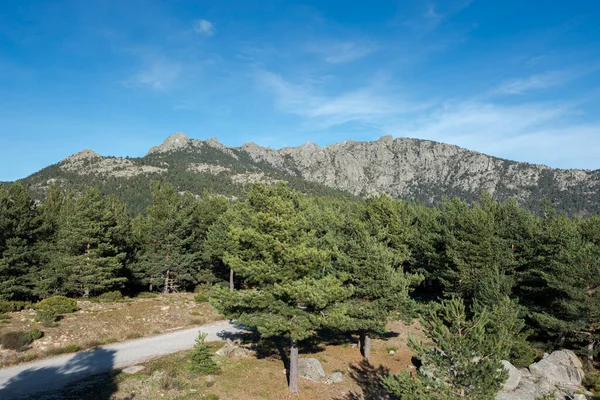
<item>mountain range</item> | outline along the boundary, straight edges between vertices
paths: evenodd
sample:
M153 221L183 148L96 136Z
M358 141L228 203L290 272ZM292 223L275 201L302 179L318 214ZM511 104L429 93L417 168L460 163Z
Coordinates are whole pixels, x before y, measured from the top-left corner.
M133 210L141 210L149 201L148 182L159 179L170 181L181 191L187 190L196 193L207 190L230 197L240 196L245 186L253 182L272 183L285 180L293 187L307 193L364 197L384 193L396 198L433 204L445 197L458 197L467 201L475 201L484 190L501 202L514 197L522 205L533 210L539 210L543 199L548 199L560 210L583 215L600 211L600 170L553 169L547 166L506 160L447 144L425 140L387 136L371 142L357 142L350 140L322 147L312 143L279 149L273 149L250 143L237 147L228 147L214 139L201 140L191 139L183 133L174 133L158 146L152 147L143 158L122 158L102 156L89 149L83 150L22 180L37 198L41 198L50 184L70 185L76 188L90 185L99 186L104 193L113 193L130 203Z

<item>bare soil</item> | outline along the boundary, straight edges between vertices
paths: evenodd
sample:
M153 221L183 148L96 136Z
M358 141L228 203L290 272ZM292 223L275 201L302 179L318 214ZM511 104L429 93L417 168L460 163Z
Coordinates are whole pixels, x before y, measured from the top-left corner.
M45 335L24 351L18 352L11 350L0 349L0 367L55 354L62 349L84 349L100 345L159 334L180 328L204 324L223 319L208 303L196 304L192 293L176 293L174 294L161 294L151 298L137 298L121 302L105 303L86 301L78 301L79 311L64 316L55 327L44 327L35 321L35 310L24 310L20 312L11 313L10 320L3 323L0 327L0 334L10 331L26 331L39 328Z

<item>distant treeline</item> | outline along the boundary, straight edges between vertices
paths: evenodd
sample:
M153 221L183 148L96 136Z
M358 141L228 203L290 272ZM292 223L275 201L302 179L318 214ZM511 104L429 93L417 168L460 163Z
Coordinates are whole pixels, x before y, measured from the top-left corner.
M252 185L241 200L232 201L220 195L179 193L169 183L151 183L152 204L133 218L124 203L113 196L103 196L96 187L77 192L52 185L42 203L37 205L19 182L0 189L0 301L36 300L55 295L76 297L95 296L115 290L131 294L143 291L193 290L200 283L216 286L214 297L222 312L239 317L260 318L260 303L272 313L279 306L283 325L293 316L299 326L312 327L311 310L328 316L330 325L343 326L364 336L381 331L391 312L413 310L443 298L460 297L468 308L506 306L526 323L536 341L570 347L591 356L596 352L600 323L600 217L577 218L556 212L550 204L544 204L541 217L518 206L515 200L500 204L484 194L475 205L453 199L434 207L394 200L384 195L360 201L342 197L306 196L282 184L272 186Z

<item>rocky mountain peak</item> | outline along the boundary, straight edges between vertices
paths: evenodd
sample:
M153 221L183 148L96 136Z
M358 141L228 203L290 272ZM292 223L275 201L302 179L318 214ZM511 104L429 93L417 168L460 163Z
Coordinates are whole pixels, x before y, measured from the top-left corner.
M101 158L102 156L92 150L88 148L80 151L62 160L63 163L72 163L90 159Z
M146 155L157 153L162 153L171 151L183 148L188 146L191 142L190 138L186 135L180 132L178 132L169 136L168 136L162 144L158 146L154 146L150 149Z

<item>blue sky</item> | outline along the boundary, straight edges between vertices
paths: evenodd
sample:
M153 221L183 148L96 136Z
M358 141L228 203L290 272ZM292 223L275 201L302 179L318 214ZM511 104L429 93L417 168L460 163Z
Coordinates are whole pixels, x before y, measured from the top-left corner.
M324 145L349 139L374 140L385 134L446 142L506 158L565 168L600 169L600 2L589 0L479 0L325 1L303 2L282 1L72 0L3 0L0 4L0 180L19 179L86 147L105 155L139 156L177 130L199 139L214 137L229 146L251 141L275 148L311 142Z

